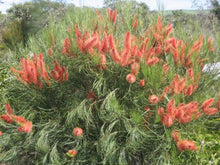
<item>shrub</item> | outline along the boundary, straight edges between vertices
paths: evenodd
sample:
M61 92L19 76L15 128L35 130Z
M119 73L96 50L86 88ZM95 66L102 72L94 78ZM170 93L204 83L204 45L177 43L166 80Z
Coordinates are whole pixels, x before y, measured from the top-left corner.
M218 114L219 106L219 97L207 93L209 87L205 86L206 80L202 70L206 56L210 54L209 48L212 48L212 43L208 45L203 36L188 44L181 40L176 39L172 34L173 29L170 23L164 27L159 16L155 24L146 29L143 33L139 33L139 25L135 29L132 24L125 24L130 31L119 25L116 11L108 9L106 16L96 12L97 17L89 18L86 23L80 21L69 26L61 45L61 41L54 37L57 33L48 33L47 39L44 44L38 43L40 48L47 46L48 51L34 53L29 57L21 57L19 66L14 66L10 68L16 77L8 84L5 100L6 105L2 113L0 122L1 130L1 161L16 164L135 164L182 164L184 159L184 164L196 164L201 160L197 155L205 152L199 147L200 137L196 136L203 128L204 121L210 118L209 116Z

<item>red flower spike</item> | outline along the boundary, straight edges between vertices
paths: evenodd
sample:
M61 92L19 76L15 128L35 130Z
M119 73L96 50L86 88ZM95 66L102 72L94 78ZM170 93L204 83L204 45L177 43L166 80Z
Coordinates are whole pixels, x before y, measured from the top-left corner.
M162 108L158 108L157 110L157 114L161 116L161 118L164 113L164 108L160 107Z
M1 137L2 133L0 130L0 135Z
M201 108L204 109L208 108L213 104L214 100L215 99L211 98L206 100L205 100L202 105Z
M175 101L172 99L168 101L170 102L167 103L167 108L166 106L167 112L167 114L170 114L173 118L175 114Z
M97 96L93 91L91 92L87 92L87 99L96 99L97 97Z
M158 16L157 22L157 26L158 30L162 31L160 30L162 30L162 25L160 16Z
M140 81L139 86L142 87L145 85L145 80L143 79L141 80Z
M193 94L194 90L192 89L194 88L192 84L191 85L190 84L186 90L185 90L184 94L185 96L189 96Z
M171 134L175 142L178 143L179 142L179 138L180 134L178 131L172 131L172 133Z
M23 117L12 115L11 114L11 118L17 123L22 124L20 123L25 123L26 121L27 120Z
M103 19L101 15L98 10L95 10L96 13L100 21L103 22Z
M160 97L160 101L162 101L166 95L169 89L169 88L170 87L166 86L163 91L163 92Z
M129 60L131 55L130 54L128 49L124 49L122 53L121 54L121 62L120 62L122 67L126 66L127 64L128 66L128 62Z
M106 56L103 54L100 55L101 60L100 61L100 66L103 68L101 69L106 69L106 65L105 67L106 61Z
M119 54L116 49L117 48L113 48L111 51L111 54L113 61L119 64L121 63L121 58Z
M63 41L63 43L62 54L67 55L71 52L70 45L71 47L71 42L69 38L65 38Z
M6 102L5 107L5 108L8 114L12 114L13 112L13 110L8 102L7 104Z
M174 119L172 115L170 114L163 114L162 119L162 123L167 127L171 127L173 123Z
M13 122L13 121L9 115L3 114L2 116L1 114L1 119L10 124Z
M203 113L206 115L214 115L218 113L218 109L216 108L205 108L204 110L203 108Z
M137 16L135 16L132 22L132 25L131 25L133 29L135 29L136 31L138 24L138 20Z
M208 48L210 52L213 52L214 50L213 42L214 42L213 38L208 38Z
M157 104L159 101L159 100L158 96L154 95L151 95L151 97L150 95L148 99L149 103L153 104Z
M75 150L68 150L67 155L72 158L73 158L77 155L77 151Z
M164 64L163 67L164 74L165 72L167 74L168 73L170 68L168 64Z
M131 48L131 36L129 32L127 31L124 36L124 48L128 50L132 49Z
M183 141L179 141L177 144L178 149L181 151L188 150L192 150L196 151L197 149L197 148L194 142L187 140L181 140Z
M48 49L48 54L49 56L53 56L53 49L51 48Z
M51 44L53 47L55 45L55 41L52 33L50 31Z
M73 134L76 136L82 136L83 132L83 130L81 128L77 127L73 129Z
M148 59L147 62L148 65L151 66L158 63L159 62L159 58L156 57L152 59Z
M132 73L131 73L126 76L126 80L131 84L135 82L136 80L136 78L134 74Z

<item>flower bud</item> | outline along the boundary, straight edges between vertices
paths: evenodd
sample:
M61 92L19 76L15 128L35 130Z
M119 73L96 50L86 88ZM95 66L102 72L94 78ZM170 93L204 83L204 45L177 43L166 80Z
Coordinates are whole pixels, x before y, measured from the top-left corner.
M151 95L151 97L150 95L148 99L149 103L154 104L158 103L159 101L159 100L158 96L154 95Z
M81 128L77 127L73 129L73 134L76 136L81 136L83 134L83 130Z
M131 73L127 75L126 78L127 81L132 84L133 83L136 81L136 78L134 74Z

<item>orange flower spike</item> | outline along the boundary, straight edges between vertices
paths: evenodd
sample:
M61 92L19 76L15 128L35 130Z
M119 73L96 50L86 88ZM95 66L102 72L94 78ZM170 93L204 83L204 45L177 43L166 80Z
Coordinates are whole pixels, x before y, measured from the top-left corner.
M108 8L107 10L107 14L110 20L111 22L112 20L113 25L116 21L117 13L117 10L114 10L114 11Z
M19 124L27 122L25 121L27 120L23 117L12 115L11 116L11 117L15 122Z
M189 68L187 71L187 76L192 80L194 80L194 75L193 68Z
M70 48L71 42L69 38L65 38L63 41L63 43L62 54L67 55L68 55L69 52L70 54Z
M137 54L137 45L135 45L131 50L130 55L131 53L131 56L135 57Z
M126 66L127 65L131 55L130 54L128 49L124 49L121 54L121 62L120 62L122 67Z
M0 130L0 135L1 137L2 133Z
M9 115L13 113L13 110L8 102L7 104L6 102L5 107L5 108L7 112Z
M40 64L41 72L41 77L44 78L45 82L46 81L49 86L50 84L49 80L50 80L49 76L45 68L45 65L43 59L43 55L41 52L39 55L39 59L38 59Z
M19 132L23 132L27 133L31 132L33 126L32 123L33 122L27 121L24 123L22 123L22 124L18 129Z
M127 75L126 78L127 82L129 82L131 84L135 82L136 80L136 76L132 73L131 73Z
M116 48L115 42L113 36L114 35L109 35L108 38L110 49Z
M83 49L87 51L91 48L97 44L98 40L99 39L95 36L93 37L92 37L86 40L84 44Z
M101 51L101 53L106 53L109 47L108 45L108 41L107 38L104 38L101 43L100 49Z
M183 141L179 141L177 144L178 149L181 151L188 150L192 150L196 151L197 149L197 147L194 142L187 140L181 140Z
M64 74L65 73L64 77L64 81L67 81L69 76L68 72L64 66L65 70Z
M81 38L82 36L81 32L79 30L77 25L75 25L75 34L77 38Z
M210 52L213 52L214 50L213 42L214 42L213 38L208 38L208 48Z
M56 81L58 81L60 78L60 76L58 72L54 70L52 70L51 73L51 77Z
M159 58L156 57L152 59L148 59L147 62L148 65L151 66L158 63L159 62Z

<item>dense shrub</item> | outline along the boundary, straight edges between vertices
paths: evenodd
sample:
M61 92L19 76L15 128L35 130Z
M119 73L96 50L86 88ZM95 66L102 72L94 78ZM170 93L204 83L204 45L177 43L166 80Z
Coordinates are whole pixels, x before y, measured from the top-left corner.
M200 146L201 139L200 132L206 130L205 122L219 115L219 98L217 94L210 93L210 87L204 84L214 82L201 72L208 56L213 53L213 40L195 36L192 41L185 41L175 38L172 33L173 29L171 24L164 25L159 16L157 22L147 28L142 29L138 19L133 18L134 22L127 21L123 14L119 13L121 18L117 17L117 11L108 9L106 15L100 14L97 10L95 15L88 10L81 14L71 13L74 17L73 24L69 24L66 31L60 27L45 32L34 41L30 40L29 48L33 51L27 58L24 54L20 59L20 63L11 67L14 77L7 86L4 98L5 107L1 115L0 161L15 164L127 164L189 164L206 163L210 160L217 158L219 146L211 146L217 154L213 155L208 154L210 145Z

